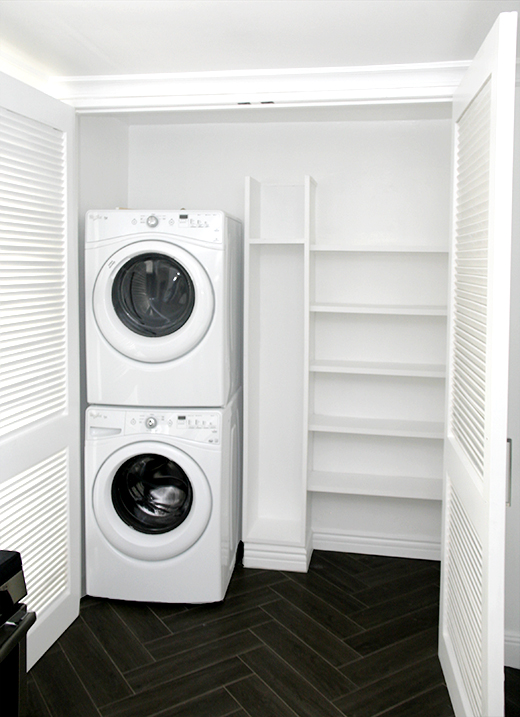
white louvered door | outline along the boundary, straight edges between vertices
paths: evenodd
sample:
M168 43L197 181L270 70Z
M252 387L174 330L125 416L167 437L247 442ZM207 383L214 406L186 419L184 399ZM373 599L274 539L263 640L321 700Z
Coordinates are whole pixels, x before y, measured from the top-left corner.
M516 53L516 12L500 15L454 97L454 194L450 312L447 437L445 444L445 479L440 631L440 658L457 717L503 717L504 615L504 553L508 372L510 262L514 100Z
M0 468L0 548L20 551L28 589L27 606L37 612L37 621L28 636L28 667L34 663L78 615L80 584L80 476L77 224L75 165L75 112L69 107L5 75L0 75Z

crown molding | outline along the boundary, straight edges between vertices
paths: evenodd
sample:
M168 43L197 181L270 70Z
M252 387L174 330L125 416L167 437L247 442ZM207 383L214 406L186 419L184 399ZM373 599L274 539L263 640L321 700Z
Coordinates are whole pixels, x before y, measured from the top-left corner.
M53 96L75 107L78 113L86 114L111 112L121 113L141 111L210 110L249 106L258 108L263 106L292 107L451 102L454 91L470 62L452 62L336 68L313 68L246 71L113 76L55 77L48 81L46 91Z

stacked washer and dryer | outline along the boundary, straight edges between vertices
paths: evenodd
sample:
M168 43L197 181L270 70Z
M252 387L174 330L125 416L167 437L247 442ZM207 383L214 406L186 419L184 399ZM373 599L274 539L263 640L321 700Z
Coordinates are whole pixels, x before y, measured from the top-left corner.
M198 603L223 600L233 569L239 540L241 441L241 264L242 230L240 222L220 211L153 211L113 210L86 213L85 252L87 407L85 453L85 532L86 588L89 595L127 600Z

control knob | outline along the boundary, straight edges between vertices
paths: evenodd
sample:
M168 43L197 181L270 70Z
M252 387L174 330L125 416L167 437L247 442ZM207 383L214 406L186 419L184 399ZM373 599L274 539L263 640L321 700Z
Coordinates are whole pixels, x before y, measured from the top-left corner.
M148 429L152 429L156 427L157 425L157 420L154 416L150 416L146 418L145 424Z
M158 225L159 221L157 217L153 215L150 215L146 220L147 227L148 226L152 228L156 227Z

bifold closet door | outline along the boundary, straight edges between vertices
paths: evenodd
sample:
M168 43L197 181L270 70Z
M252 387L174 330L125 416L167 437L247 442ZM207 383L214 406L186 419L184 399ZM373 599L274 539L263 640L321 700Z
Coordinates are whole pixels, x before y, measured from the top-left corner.
M447 401L447 438L445 444L445 471L440 633L440 658L457 717L502 717L504 708L503 683L504 649L504 542L507 458L507 417L512 175L517 13L502 13L466 74L454 98L454 199Z
M27 655L30 668L75 618L79 611L81 564L79 373L76 182L75 177L75 113L72 108L6 75L0 75L0 162L2 166L0 242L0 322L1 344L0 383L0 548L20 551L29 595L23 601L37 613L37 621L28 634Z

